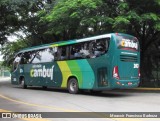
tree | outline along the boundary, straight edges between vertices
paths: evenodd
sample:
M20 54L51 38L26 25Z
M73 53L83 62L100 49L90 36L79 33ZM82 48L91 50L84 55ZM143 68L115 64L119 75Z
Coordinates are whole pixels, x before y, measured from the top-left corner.
M0 3L0 17L1 21L0 24L0 44L4 44L7 40L7 36L11 34L9 33L13 33L13 32L18 30L19 26L18 28L19 24L18 23L18 18L14 10L15 8L14 4L13 6L12 3L12 2L8 0L1 0Z
M0 44L2 44L3 45L1 49L2 53L4 56L4 63L8 64L9 62L10 65L11 58L13 59L15 53L22 49L26 47L29 47L41 44L53 42L52 38L54 37L44 34L47 30L47 25L46 27L44 23L39 23L39 16L37 16L38 12L41 10L46 9L46 10L50 8L49 6L53 6L51 5L57 0L28 0L24 1L20 0L3 0L1 1L0 2L0 8L1 6L0 16L2 21L0 23ZM25 38L25 40L22 36L17 42L8 42L7 37L7 36L14 35L20 36L15 33L19 31L26 35Z
M160 32L160 14L158 9L156 9L160 7L160 4L155 0L152 1L148 0L143 1L143 0L136 1L132 0L126 0L122 2L120 2L122 3L118 6L120 15L115 18L115 28L120 29L118 28L125 30L125 32L132 34L133 34L140 40L141 48L141 53L143 57L146 51L147 51L151 44L158 40L159 38L158 39Z
M18 0L1 0L0 3L0 9L1 7L0 16L1 20L0 25L0 44L3 44L8 41L7 38L7 37L15 33L13 32L21 31L25 34L26 34L27 38L29 35L31 39L32 38L33 45L35 45L49 42L50 41L51 41L48 36L48 38L43 36L43 34L46 30L47 29L45 25L38 22L39 20L39 16L37 16L38 11L45 9L45 6L47 10L47 7L44 5L50 4L51 6L52 1L56 1L54 0L24 0L26 1Z
M27 34L27 38L31 46L39 45L41 44L53 42L53 37L49 35L45 34L48 28L45 23L40 23L39 21L40 17L38 15L39 11L46 9L46 10L50 8L48 6L52 4L52 1L56 1L54 0L35 0L28 0L27 4L21 4L24 6L19 6L19 11L21 12L18 12L21 18L20 22L22 23L21 30L25 33Z
M20 40L22 39L18 40L15 42L13 42L5 43L1 49L0 50L3 55L4 60L3 65L6 66L11 66L15 55L16 53L17 52L24 48L28 47L28 42L25 40Z
M41 18L41 22L47 22L50 26L46 33L53 33L58 36L59 36L61 40L66 40L76 38L80 38L97 34L100 34L113 31L112 27L113 19L116 16L114 7L115 8L117 4L118 3L111 0L106 2L107 1L98 0L100 1L94 0L63 0L54 5L54 6L50 12L47 12L46 16L42 17ZM45 13L45 11L42 12Z

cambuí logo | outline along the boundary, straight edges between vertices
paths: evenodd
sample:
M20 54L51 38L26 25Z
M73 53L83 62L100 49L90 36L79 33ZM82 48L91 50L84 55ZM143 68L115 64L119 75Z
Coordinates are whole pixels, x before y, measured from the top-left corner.
M31 69L30 72L30 76L33 77L41 77L46 78L47 77L51 79L52 81L53 79L53 73L54 65L50 68L46 68L45 65L41 68L35 69Z
M137 51L138 47L138 43L128 39L122 39L121 44L122 48L123 47L135 48Z

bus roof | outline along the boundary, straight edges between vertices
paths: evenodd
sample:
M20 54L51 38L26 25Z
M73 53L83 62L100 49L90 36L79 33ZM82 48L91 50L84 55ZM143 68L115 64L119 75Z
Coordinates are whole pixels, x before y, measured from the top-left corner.
M93 40L104 38L111 38L111 35L114 34L114 33L110 34L105 34L92 37L83 38L81 39L77 39L65 41L61 41L48 44L44 44L39 46L35 46L27 48L24 49L18 52L17 54L26 52L31 51L42 49L44 49L50 47L63 46L64 45L73 44L77 43L82 42Z
M106 38L111 38L111 36L116 34L121 35L125 35L134 37L131 35L130 35L122 33L111 33L109 34L98 35L96 36L90 37L79 39L69 40L56 42L47 44L43 44L39 46L35 46L27 48L24 49L18 52L17 54L26 52L31 51L42 49L44 49L50 47L62 46L66 45L73 44L81 42L86 42L87 41L99 39Z

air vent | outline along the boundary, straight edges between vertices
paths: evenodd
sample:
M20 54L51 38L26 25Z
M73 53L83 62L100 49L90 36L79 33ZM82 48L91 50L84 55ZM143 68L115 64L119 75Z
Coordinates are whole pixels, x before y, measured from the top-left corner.
M126 62L138 62L138 60L137 56L133 56L125 55L120 55L120 60Z

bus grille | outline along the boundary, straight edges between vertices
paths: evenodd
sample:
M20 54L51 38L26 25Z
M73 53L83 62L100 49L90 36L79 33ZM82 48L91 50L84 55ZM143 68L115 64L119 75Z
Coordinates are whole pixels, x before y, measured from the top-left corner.
M124 55L120 55L120 60L126 62L138 62L138 60L137 56L132 56Z

